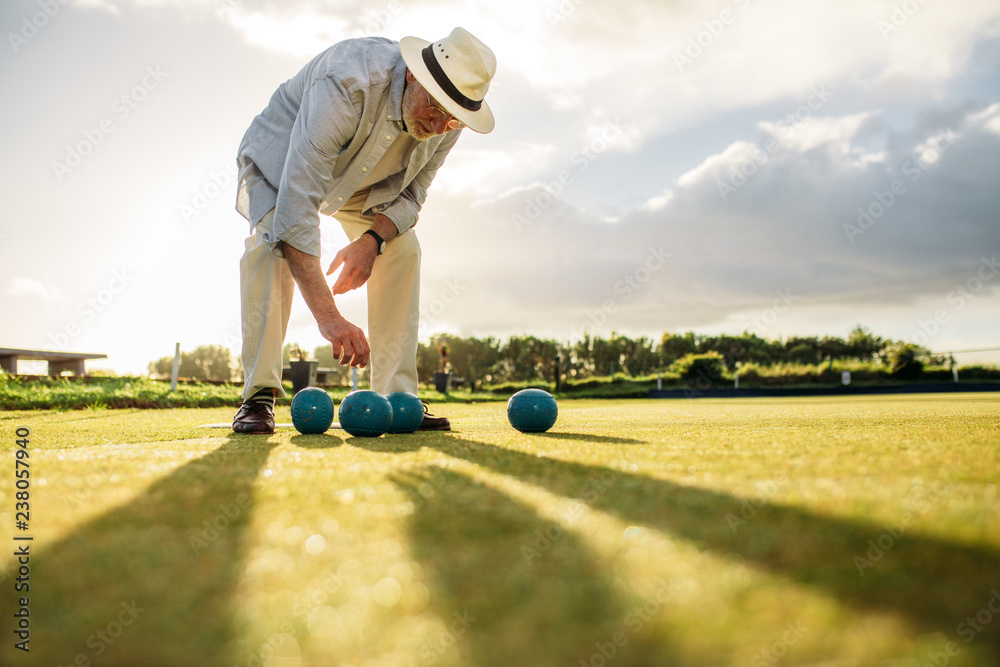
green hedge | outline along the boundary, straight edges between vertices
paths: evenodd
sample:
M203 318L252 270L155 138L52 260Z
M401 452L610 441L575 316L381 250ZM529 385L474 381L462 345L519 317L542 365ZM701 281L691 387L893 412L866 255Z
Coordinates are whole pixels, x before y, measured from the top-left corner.
M231 384L179 384L176 391L171 391L169 383L142 376L94 376L82 378L26 378L0 373L0 410L49 409L122 408L235 407L240 401L243 386ZM840 386L842 370L851 370L852 384L883 384L899 382L887 367L876 363L846 362L832 365L780 364L769 366L745 364L738 369L741 388L768 387ZM557 395L569 398L618 398L645 397L656 385L657 375L632 377L617 373L611 376L564 380ZM554 385L537 382L509 382L485 387L481 393L457 391L445 396L427 388L420 389L420 397L433 401L457 401L499 400L522 389L534 386L554 393ZM684 380L679 372L700 366L700 362L660 373L663 388L705 388L697 373L694 380ZM959 379L965 382L1000 381L1000 367L968 366L959 369ZM949 368L925 367L918 378L918 382L951 382L952 374ZM345 387L333 387L327 389L337 402L350 390ZM714 384L732 386L732 373L721 372ZM706 360L709 374L714 360ZM286 382L286 392L291 396L291 386Z
M180 384L176 391L171 391L169 383L159 382L146 377L127 376L113 377L97 376L78 379L64 378L24 378L0 373L0 409L52 409L59 410L89 408L158 408L235 406L240 400L242 387L230 384Z

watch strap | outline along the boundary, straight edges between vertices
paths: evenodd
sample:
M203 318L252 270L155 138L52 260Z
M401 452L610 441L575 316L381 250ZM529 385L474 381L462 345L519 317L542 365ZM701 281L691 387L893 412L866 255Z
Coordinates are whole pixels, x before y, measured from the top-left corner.
M383 254L384 249L386 241L378 234L374 230L369 229L364 232L364 234L370 235L376 240L377 244L377 250L379 255Z

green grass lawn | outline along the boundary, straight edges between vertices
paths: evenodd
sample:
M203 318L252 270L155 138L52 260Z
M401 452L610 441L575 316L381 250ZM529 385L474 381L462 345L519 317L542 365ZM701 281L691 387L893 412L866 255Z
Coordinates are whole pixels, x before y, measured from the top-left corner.
M242 666L505 666L814 665L1000 665L1000 394L782 399L561 401L559 421L549 434L523 435L508 427L503 403L435 405L452 420L453 432L354 438L339 430L307 437L287 428L270 437L195 429L198 424L231 420L233 408L0 412L0 486L0 665ZM30 655L14 649L15 534L31 534ZM31 529L15 532L15 428L30 428ZM285 405L278 421L291 421Z

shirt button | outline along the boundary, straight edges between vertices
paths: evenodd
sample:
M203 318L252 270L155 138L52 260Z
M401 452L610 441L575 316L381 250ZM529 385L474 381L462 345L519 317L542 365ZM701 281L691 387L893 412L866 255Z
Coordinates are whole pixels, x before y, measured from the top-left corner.
M362 167L362 171L365 172L369 171L368 170L368 168L366 167Z
M386 137L385 137L387 141L391 141L392 138L391 135L386 135Z
M342 202L344 197L340 196L338 197L338 201Z

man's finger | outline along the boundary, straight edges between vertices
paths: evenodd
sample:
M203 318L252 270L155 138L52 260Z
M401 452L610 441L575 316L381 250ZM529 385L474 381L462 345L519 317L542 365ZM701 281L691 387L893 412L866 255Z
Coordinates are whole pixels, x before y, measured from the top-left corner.
M363 334L360 330L355 334L353 347L355 352L355 356L351 365L362 368L366 367L369 361L370 355L370 350Z
M330 275L335 272L338 267L344 262L344 256L346 252L346 247L338 252L326 272L326 275Z
M334 294L342 294L352 290L357 286L352 283L356 282L353 279L354 273L349 271L345 268L340 275L333 286L332 290Z
M350 337L345 344L345 354L342 363L346 365L348 364L352 367L357 366L358 350L355 340L354 342Z

